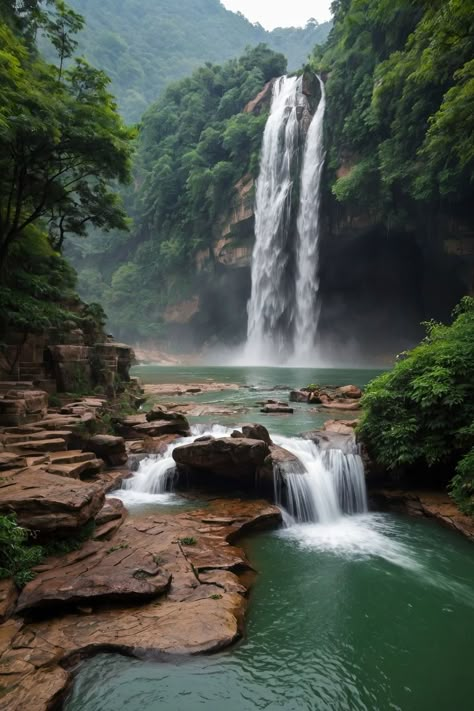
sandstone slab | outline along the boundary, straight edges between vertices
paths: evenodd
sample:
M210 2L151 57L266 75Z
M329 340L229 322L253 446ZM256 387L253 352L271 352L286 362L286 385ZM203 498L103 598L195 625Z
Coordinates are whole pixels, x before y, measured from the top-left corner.
M208 472L222 482L227 480L236 481L244 485L254 482L254 478L257 470L263 463L270 450L268 444L261 440L228 437L217 439L207 437L189 444L176 447L172 455L178 466L197 472Z

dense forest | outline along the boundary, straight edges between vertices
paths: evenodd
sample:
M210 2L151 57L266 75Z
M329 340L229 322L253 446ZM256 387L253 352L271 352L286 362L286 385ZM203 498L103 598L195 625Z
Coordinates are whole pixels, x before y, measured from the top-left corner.
M406 220L414 205L431 204L472 218L471 204L474 149L472 141L474 130L474 2L455 0L396 0L337 0L333 5L335 12L334 26L326 47L316 49L312 62L317 69L328 73L327 87L329 116L326 124L329 149L329 183L337 200L348 207L382 215L387 225Z
M85 236L90 226L102 230L127 228L127 218L120 199L110 185L129 181L133 132L124 125L108 88L109 81L105 74L80 59L69 62L76 48L75 33L82 25L82 19L61 2L43 6L33 0L18 3L13 1L1 5L0 88L0 328L2 335L15 329L25 334L50 328L65 329L79 325L86 329L104 317L99 306L89 308L81 303L75 292L76 274L62 255L64 243L70 235ZM38 32L45 33L57 51L57 62L48 65L39 54L35 42Z
M79 39L79 49L89 61L107 72L112 80L112 89L117 98L122 114L128 122L138 121L147 107L154 101L169 83L189 75L205 62L220 63L242 54L246 47L264 43L287 57L289 70L296 70L304 63L316 44L322 44L326 39L332 23L319 24L311 19L304 28L278 28L269 33L261 26L252 24L241 14L228 11L218 0L143 0L71 0L69 4L87 19L87 23Z

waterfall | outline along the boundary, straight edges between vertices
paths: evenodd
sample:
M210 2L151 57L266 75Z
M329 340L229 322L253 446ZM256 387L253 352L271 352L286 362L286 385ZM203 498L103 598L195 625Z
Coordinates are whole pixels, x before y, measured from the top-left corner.
M363 462L357 451L347 454L337 449L321 451L313 441L294 438L274 437L275 443L292 452L299 460L293 471L275 472L275 496L277 503L285 507L294 522L307 523L311 522L330 523L338 520L345 514L363 513L367 511L367 502Z
M297 222L297 271L296 294L295 347L295 356L298 362L307 362L314 354L320 309L318 298L319 281L318 272L321 189L321 181L324 159L323 127L326 101L323 81L318 77L321 90L321 98L307 135L301 179L301 188L299 212Z
M318 299L318 265L319 223L321 196L321 180L324 161L323 128L326 101L323 81L318 77L321 93L321 98L306 135L300 181L300 196L297 214L292 208L292 190L298 175L303 131L307 122L302 118L309 110L307 98L303 92L303 78L283 76L275 82L270 113L264 132L259 176L256 187L255 226L255 245L252 258L252 286L248 309L247 342L244 355L246 362L253 364L283 363L291 357L300 364L310 361L314 354L320 307Z
M264 132L260 170L256 188L255 227L256 240L252 260L252 287L248 310L248 333L246 353L247 359L254 362L274 361L285 357L287 345L287 335L291 322L293 309L288 272L291 268L291 249L288 243L290 235L292 189L299 147L299 119L302 113L297 109L305 105L306 100L302 92L302 78L283 76L274 82L271 110Z

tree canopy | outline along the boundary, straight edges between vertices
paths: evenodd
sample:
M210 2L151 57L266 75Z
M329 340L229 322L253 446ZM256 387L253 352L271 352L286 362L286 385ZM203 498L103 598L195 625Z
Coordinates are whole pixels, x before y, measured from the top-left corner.
M112 79L112 89L117 98L120 109L127 122L137 122L150 104L154 102L170 83L190 75L194 70L208 62L219 64L241 55L247 46L254 46L263 43L286 56L290 70L297 70L305 63L315 44L321 44L326 40L331 23L308 22L305 28L280 28L268 33L262 26L252 24L242 14L229 11L217 0L105 0L69 0L71 6L86 18L86 26L80 36L80 50L89 61L106 71Z
M4 314L9 313L17 326L24 321L23 317L15 319L15 302L19 310L23 301L17 292L20 282L26 299L37 296L38 279L42 279L43 259L58 260L66 233L85 236L88 224L104 230L127 228L126 214L112 185L118 182L125 183L129 179L132 131L127 129L118 115L114 101L107 88L109 81L103 72L95 69L82 59L77 59L65 69L64 60L69 59L75 48L74 35L83 21L60 0L47 6L26 0L1 10L5 21L0 26L0 277ZM37 52L32 28L48 33L58 52L59 62L55 65L46 63ZM18 255L39 252L42 256L36 261L18 262ZM64 284L65 291L71 287L70 272ZM7 295L12 287L17 296ZM27 273L31 276L28 290ZM53 302L59 299L55 292Z

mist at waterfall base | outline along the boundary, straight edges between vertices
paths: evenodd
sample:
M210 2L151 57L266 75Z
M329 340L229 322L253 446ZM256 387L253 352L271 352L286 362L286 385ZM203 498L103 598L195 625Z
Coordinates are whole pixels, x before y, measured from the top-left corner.
M318 261L321 179L324 161L323 126L326 102L324 84L318 76L321 95L317 108L305 136L305 121L310 113L309 101L303 90L303 78L283 76L274 82L270 113L264 134L259 174L256 189L255 218L255 244L252 257L251 294L248 306L248 335L243 354L244 362L254 364L289 363L295 365L304 365L314 362L320 306L319 300ZM293 195L297 181L300 189L295 229ZM304 145L302 160L300 145Z

